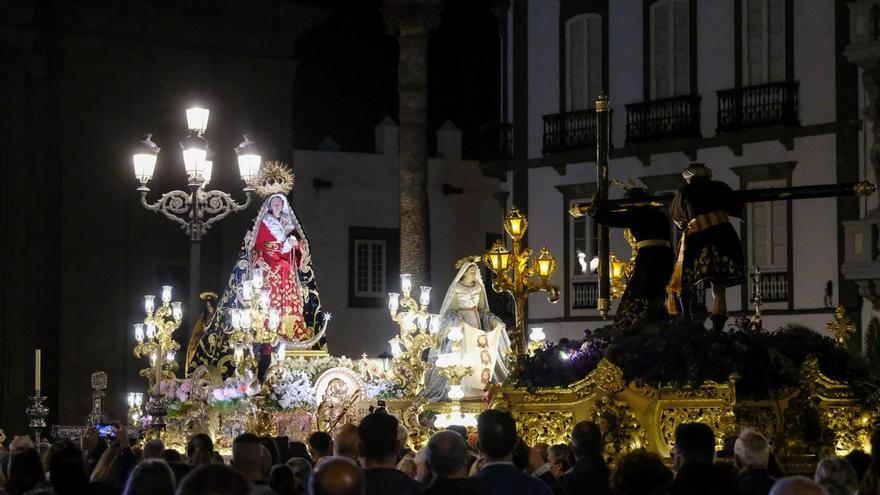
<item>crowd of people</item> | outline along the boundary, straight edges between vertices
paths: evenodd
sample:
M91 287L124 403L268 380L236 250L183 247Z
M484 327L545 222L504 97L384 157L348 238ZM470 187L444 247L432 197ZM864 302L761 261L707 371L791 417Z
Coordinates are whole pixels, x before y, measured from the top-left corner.
M11 495L123 494L128 495L638 495L677 495L706 494L729 495L880 495L880 429L871 438L873 457L863 452L851 452L846 458L832 457L820 461L813 477L786 476L773 454L768 440L756 431L744 430L727 450L716 451L715 433L703 423L685 423L676 428L671 468L656 454L639 448L606 463L604 437L597 423L583 421L572 427L569 444L527 444L518 436L516 421L508 411L488 410L480 414L475 436L459 425L435 433L417 453L407 448L408 432L394 416L380 409L364 417L358 425L342 424L333 435L316 431L303 443L245 433L235 437L228 462L216 451L209 435L194 434L183 453L166 447L161 440L150 440L135 449L130 445L125 428L115 427L115 437L102 439L95 429L88 429L79 442L65 439L49 444L36 445L26 436L16 436L0 454L0 493Z

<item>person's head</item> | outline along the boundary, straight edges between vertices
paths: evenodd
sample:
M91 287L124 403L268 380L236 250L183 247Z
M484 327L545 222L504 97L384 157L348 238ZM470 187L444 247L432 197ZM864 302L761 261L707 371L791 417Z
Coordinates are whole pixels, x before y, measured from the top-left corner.
M358 449L360 456L364 461L364 465L371 464L382 464L392 468L397 465L398 439L397 435L398 429L398 420L392 415L385 413L371 413L363 418L357 428L358 441Z
M346 457L356 461L359 457L358 444L358 427L350 423L346 423L339 427L333 440L333 455L336 456Z
M828 495L827 491L809 479L803 476L789 476L776 481L770 491L768 495Z
M843 458L852 466L856 473L857 479L863 479L870 466L871 458L868 454L861 450L857 449L852 451Z
M701 423L682 423L676 428L675 437L674 466L678 469L683 463L692 462L712 463L714 459L715 439L714 433L710 427Z
M48 470L51 474L50 481L57 495L77 494L85 491L84 487L88 482L85 470L83 454L79 445L71 440L65 438L54 445L46 463Z
M712 171L704 163L698 162L691 162L682 172L682 176L685 180L689 184L695 180L695 179L700 180L704 179L707 180L712 178Z
M825 488L830 495L853 495L857 492L859 481L855 471L851 465L844 459L839 457L831 457L820 461L816 469L814 479L815 483Z
M287 459L294 458L303 458L308 459L312 458L309 453L309 448L305 443L298 441L292 441L287 444L287 454L286 458L282 455L282 462L286 462Z
M173 449L164 449L158 457L169 463L178 463L183 462L183 456L177 450ZM190 465L194 465L191 462Z
M153 439L146 442L143 447L143 456L144 460L150 459L157 458L161 457L162 452L165 450L165 446L161 439Z
M474 263L470 263L463 274L461 278L461 282L465 284L469 285L476 281L476 280L479 275L479 270L478 266Z
M296 492L296 483L293 471L287 464L278 464L271 468L268 481L269 485L273 492L279 495L294 495Z
M549 444L542 442L538 442L532 446L529 452L529 462L532 467L536 468L548 462L549 456Z
M574 457L570 446L566 444L557 444L548 448L548 462L551 472L554 476L558 477L567 472L574 465Z
M468 438L468 432L466 427L462 425L451 425L445 428L446 431L452 431L458 433L466 442Z
M259 438L261 444L266 450L270 458L269 467L283 462L280 456L279 449L275 443L273 438L265 436ZM265 474L268 475L268 467ZM305 451L305 447L303 444L303 451ZM307 456L307 452L302 452L305 453Z
M581 421L574 426L571 435L571 443L575 458L578 459L589 456L601 456L604 446L604 442L602 433L597 423L590 421Z
M530 458L530 449L523 439L518 437L513 454L512 461L518 470L523 471L530 472L530 466L529 462Z
M93 470L91 476L91 481L101 483L116 489L121 489L124 480L121 479L121 464L120 460L121 454L121 449L119 445L115 443L108 447L100 457Z
M175 478L173 472L166 462L160 459L147 459L134 467L129 476L124 488L123 495L173 495L175 490Z
M22 448L11 454L8 461L8 474L5 487L7 493L11 495L18 495L23 494L36 486L36 485L45 481L45 477L42 463L38 451L34 448Z
M213 463L212 453L214 449L213 441L210 436L204 433L199 433L191 437L187 443L186 452L188 463L194 466L199 466L205 464Z
M426 464L435 477L456 478L467 478L469 456L465 440L457 433L453 431L441 431L436 433L429 439L425 453Z
M611 479L612 487L621 495L635 495L656 493L672 481L672 473L664 464L662 460L657 454L649 452L643 449L639 449L627 453L618 460Z
M509 412L495 409L490 409L483 412L478 416L477 425L480 449L487 461L507 460L512 461L512 455L518 440L515 420Z
M311 451L311 457L316 463L320 458L332 455L333 451L333 446L332 437L326 432L319 431L311 434L308 438L308 445Z
M265 448L262 444L260 438L251 433L244 433L239 435L233 440L231 465L237 469L250 481L259 481L263 480L271 465L268 451L264 452Z
M738 469L742 470L752 468L766 469L768 465L770 453L770 448L768 440L760 433L751 430L747 430L742 432L736 440L734 446L734 461Z
M397 431L397 435L398 449L403 450L407 449L407 445L409 440L409 434L408 430L402 423L398 423Z
M283 210L284 205L284 201L281 196L275 194L270 200L270 208L271 212L276 218L280 218Z
M300 457L293 457L286 462L286 465L290 467L292 471L298 489L307 490L306 482L312 470L312 464L307 459Z
M196 468L182 480L178 487L176 495L248 495L251 489L251 484L240 472L233 468L222 464L213 463L203 465Z
M363 473L354 461L346 457L339 457L333 456L322 459L315 467L309 480L309 495L364 495L365 483Z

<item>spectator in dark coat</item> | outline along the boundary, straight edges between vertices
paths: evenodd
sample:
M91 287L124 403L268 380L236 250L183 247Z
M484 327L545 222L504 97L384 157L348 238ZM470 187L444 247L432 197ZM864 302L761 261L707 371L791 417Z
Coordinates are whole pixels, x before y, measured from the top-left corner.
M589 421L582 421L574 426L571 436L572 448L576 462L569 473L562 476L558 479L569 495L587 494L594 495L604 495L610 493L609 481L610 471L602 455L604 444L602 432L596 423Z
M398 420L393 416L384 412L374 412L364 417L357 428L358 444L358 450L366 482L365 495L403 495L420 494L423 490L423 486L418 482L400 471L396 470L398 453L401 447L398 440Z
M484 458L484 462L479 472L473 477L479 484L479 489L483 495L508 495L512 494L531 495L552 495L552 492L543 481L520 471L513 463L513 454L518 440L515 421L509 412L493 409L481 413L478 418L478 432L480 448Z
M432 473L432 479L425 491L425 495L475 495L479 493L473 480L467 478L469 454L465 440L457 433L453 431L440 431L432 436L427 445L425 455L425 460L427 467Z

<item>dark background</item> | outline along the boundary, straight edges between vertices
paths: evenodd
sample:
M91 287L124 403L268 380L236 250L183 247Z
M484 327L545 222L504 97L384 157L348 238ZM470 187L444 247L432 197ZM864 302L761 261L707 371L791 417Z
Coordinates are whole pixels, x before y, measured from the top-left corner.
M0 426L9 436L26 431L25 401L33 389L33 349L43 349L43 391L50 409L49 424L83 424L90 408L90 373L101 369L110 376L105 406L112 417L125 417L125 393L144 390L147 382L136 375L146 361L134 358L131 324L143 318L141 297L171 283L188 316L188 240L176 224L144 209L139 202L129 156L136 136L149 131L162 148L150 196L186 185L177 142L185 135L185 106L198 99L211 109L207 136L216 155L211 187L228 191L243 200L233 149L245 131L254 134L265 158L289 160L294 148L314 148L329 135L346 151L372 151L373 128L386 114L397 120L396 43L383 26L378 1L266 1L136 0L52 0L0 2L0 245ZM478 126L498 120L499 55L498 28L490 0L450 0L429 42L429 136L448 119L464 130L465 157L476 155ZM209 232L202 245L202 289L217 290L223 282L254 209L221 220Z

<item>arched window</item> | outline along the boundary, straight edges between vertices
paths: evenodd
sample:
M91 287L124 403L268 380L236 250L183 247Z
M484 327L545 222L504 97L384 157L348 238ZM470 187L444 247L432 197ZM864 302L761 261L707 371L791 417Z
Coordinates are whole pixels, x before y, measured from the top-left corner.
M602 18L600 14L592 13L584 13L570 18L565 22L566 42L566 111L582 110L592 107L596 99L602 90Z

